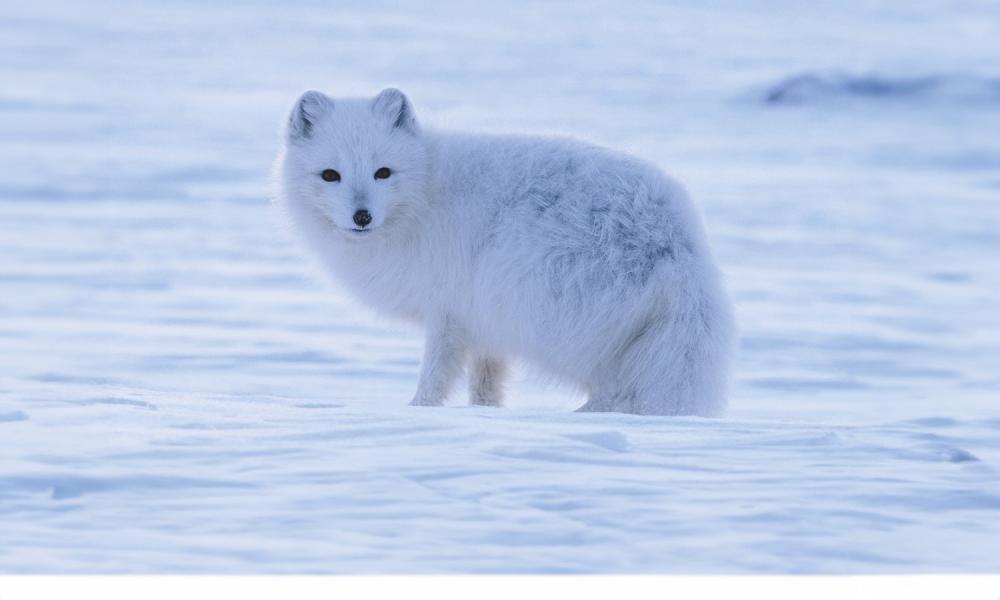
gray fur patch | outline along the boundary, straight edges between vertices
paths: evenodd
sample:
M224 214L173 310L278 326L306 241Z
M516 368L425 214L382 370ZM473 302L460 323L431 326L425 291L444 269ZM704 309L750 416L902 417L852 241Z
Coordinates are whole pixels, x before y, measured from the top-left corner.
M530 196L533 206L534 211L536 215L542 215L562 199L562 193L549 190L545 190L533 194Z

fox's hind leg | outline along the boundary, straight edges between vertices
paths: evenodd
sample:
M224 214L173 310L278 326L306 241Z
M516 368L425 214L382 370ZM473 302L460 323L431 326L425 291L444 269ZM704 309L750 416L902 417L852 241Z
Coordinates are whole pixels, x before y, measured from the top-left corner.
M636 395L633 391L606 395L590 395L587 402L576 410L576 412L616 412L637 414L641 414Z
M647 415L681 415L718 416L724 411L726 404L727 371L733 344L732 322L726 306L719 297L708 295L693 298L690 305L669 315L662 315L641 329L622 351L616 364L592 385L588 402L578 410L582 412L620 412Z
M636 393L623 378L620 365L616 363L613 368L605 369L599 374L595 373L595 380L589 385L587 402L576 410L576 412L620 412L637 414L640 412Z
M472 366L470 372L470 378L469 399L470 405L491 406L498 407L503 406L503 393L504 383L507 373L507 366L505 360L487 356L476 356L472 361Z

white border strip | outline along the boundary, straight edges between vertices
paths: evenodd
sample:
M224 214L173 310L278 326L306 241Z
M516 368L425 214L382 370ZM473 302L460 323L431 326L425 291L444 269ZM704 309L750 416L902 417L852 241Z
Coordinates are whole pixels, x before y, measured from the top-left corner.
M830 600L918 600L925 599L1000 600L1000 576L619 576L382 576L0 576L0 600L43 599L158 600L235 599L242 600L305 600L313 598L362 600L368 598L420 598L478 600L572 599L629 600L686 598Z

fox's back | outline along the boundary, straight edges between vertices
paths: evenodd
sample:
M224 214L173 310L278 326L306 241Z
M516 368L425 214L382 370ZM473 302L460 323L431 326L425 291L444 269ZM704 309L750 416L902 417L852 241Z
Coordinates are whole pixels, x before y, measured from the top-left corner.
M463 253L468 254L472 293L469 319L483 319L482 329L496 329L513 346L539 346L537 336L551 337L541 347L581 342L571 333L581 327L600 330L603 324L614 321L613 312L653 301L664 292L665 280L676 279L705 250L700 222L694 217L684 191L657 168L625 154L569 139L520 136L442 136L435 176L452 219L448 231L461 231ZM522 327L521 323L549 323L548 328Z

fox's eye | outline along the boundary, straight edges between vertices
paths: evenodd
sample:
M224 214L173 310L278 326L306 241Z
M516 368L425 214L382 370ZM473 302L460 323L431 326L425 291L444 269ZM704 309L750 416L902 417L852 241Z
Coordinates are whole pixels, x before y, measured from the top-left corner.
M391 170L386 167L380 167L374 174L374 179L385 179L391 176Z
M341 177L339 173L335 170L331 169L326 169L321 172L321 176L323 180L329 182L333 182L340 181Z

